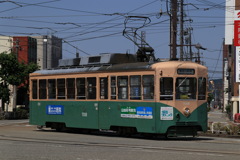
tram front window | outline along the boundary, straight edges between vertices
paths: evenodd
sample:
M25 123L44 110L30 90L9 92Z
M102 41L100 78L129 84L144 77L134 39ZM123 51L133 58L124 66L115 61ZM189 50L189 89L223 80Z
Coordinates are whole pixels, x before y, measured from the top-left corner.
M206 78L202 77L198 79L198 100L205 100L206 98Z
M176 83L176 99L196 99L196 89L197 87L196 78L182 77L184 78L177 78Z

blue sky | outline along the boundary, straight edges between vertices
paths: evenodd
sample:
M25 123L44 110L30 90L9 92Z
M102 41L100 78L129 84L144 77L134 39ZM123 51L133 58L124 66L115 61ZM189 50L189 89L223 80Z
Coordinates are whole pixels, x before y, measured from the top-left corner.
M138 16L147 17L152 21L147 25L136 32L141 35L141 31L145 31L146 35L146 40L149 45L154 48L156 58L170 58L169 47L169 17L167 13L167 0L76 0L11 0L0 0L0 35L13 36L22 35L27 36L31 36L51 34L63 39L66 43L63 44L63 58L70 58L75 56L76 48L79 48L80 56L95 55L102 53L127 53L125 52L135 53L137 49L133 42L123 36L122 33L124 29L124 22L127 16ZM185 19L184 28L192 28L192 44L200 44L208 50L201 50L201 56L206 65L209 69L209 75L210 79L221 78L222 64L222 45L224 37L225 0L184 0ZM143 21L132 22L126 25L133 27L139 27L143 25ZM198 51L193 46L193 53ZM177 56L179 57L179 51Z

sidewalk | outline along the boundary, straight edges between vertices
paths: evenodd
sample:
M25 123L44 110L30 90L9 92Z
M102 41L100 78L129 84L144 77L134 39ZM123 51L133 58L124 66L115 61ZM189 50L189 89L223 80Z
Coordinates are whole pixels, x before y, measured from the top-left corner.
M201 135L206 136L211 136L235 138L240 138L240 128L239 124L235 123L232 121L230 121L227 115L227 113L223 112L221 111L223 110L213 109L212 110L208 112L208 130L206 133L202 133Z
M223 113L221 109L220 110L218 109L212 109L212 110L208 112L208 123L214 122L218 123L218 122L222 123L221 122L225 123L226 122L230 122L229 118L228 118L226 113Z

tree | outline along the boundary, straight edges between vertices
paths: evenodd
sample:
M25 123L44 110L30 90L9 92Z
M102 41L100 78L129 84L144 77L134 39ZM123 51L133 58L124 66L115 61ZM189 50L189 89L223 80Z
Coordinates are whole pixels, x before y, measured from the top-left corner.
M18 62L18 60L16 54L12 53L8 54L4 52L0 54L0 99L2 99L2 102L3 104L9 101L9 91L8 87L9 85L18 86L28 86L28 81L29 73L31 73L38 69L39 68L36 63L35 65L34 63L26 64Z
M9 101L10 91L8 87L9 86L5 84L7 83L1 82L0 85L0 99L2 99L1 103L2 101L1 107L2 105L2 110L5 110L3 103L4 105L4 103ZM0 110L1 112L1 108Z

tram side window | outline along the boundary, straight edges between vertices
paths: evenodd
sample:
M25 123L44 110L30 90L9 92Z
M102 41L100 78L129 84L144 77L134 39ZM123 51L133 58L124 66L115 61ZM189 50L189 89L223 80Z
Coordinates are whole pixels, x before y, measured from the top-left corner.
M118 79L118 99L128 99L128 77L126 76L119 76Z
M111 77L111 99L116 99L116 77L114 76L115 77Z
M201 77L201 78L198 79L198 100L205 100L206 98L206 78Z
M160 78L160 100L173 100L173 78Z
M176 99L196 99L196 90L197 86L196 82L196 78L193 78L184 77L180 78L177 78L176 83Z
M75 99L75 79L73 78L68 78L67 81L67 99Z
M137 76L139 75L135 76L130 76L130 99L133 100L140 100L141 98L141 76Z
M77 94L77 99L86 99L86 90L85 86L86 82L85 84L85 78L77 78L76 80Z
M38 98L37 91L38 90L37 85L37 80L32 80L32 99L37 99Z
M87 78L87 85L88 83L87 88L87 99L96 99L96 78Z
M106 78L100 78L100 99L108 99L108 79Z
M47 85L46 80L39 80L39 99L46 99L47 97L47 87L46 89Z
M154 76L152 75L144 75L143 78L143 98L146 99L154 99Z
M65 79L57 79L57 99L65 99L66 98L65 95Z
M54 79L49 79L48 82L48 99L56 99L56 80Z

